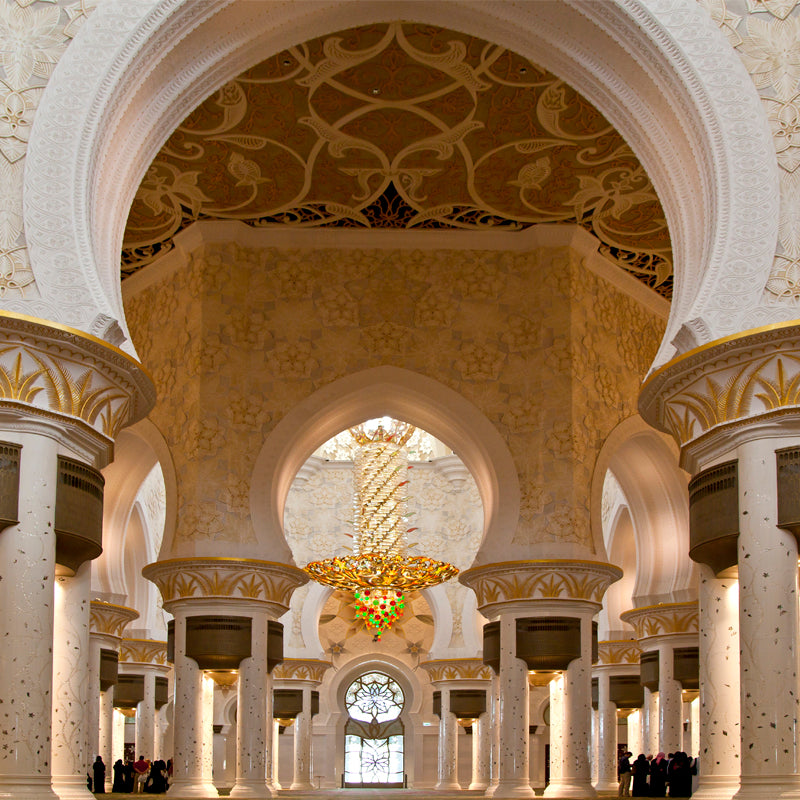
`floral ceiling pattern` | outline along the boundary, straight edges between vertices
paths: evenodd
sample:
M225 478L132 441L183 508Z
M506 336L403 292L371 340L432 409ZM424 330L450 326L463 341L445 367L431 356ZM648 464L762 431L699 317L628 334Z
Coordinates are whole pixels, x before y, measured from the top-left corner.
M293 47L249 69L200 105L170 137L145 175L130 212L122 257L122 276L130 275L171 248L172 236L198 219L237 219L256 226L521 230L540 223L577 223L599 238L601 252L668 299L672 291L671 247L664 213L647 174L621 136L589 102L549 72L501 47L452 31L407 22L359 27Z

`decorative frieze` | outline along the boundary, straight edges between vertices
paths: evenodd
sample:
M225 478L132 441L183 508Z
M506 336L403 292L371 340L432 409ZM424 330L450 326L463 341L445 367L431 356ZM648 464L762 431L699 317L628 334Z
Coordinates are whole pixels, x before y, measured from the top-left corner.
M609 585L622 577L622 570L609 563L577 560L538 560L505 562L476 567L461 573L458 580L475 591L479 610L485 614L487 609L518 601L548 600L563 601L584 601L600 606L603 596Z
M696 602L689 603L670 603L636 608L621 614L620 618L633 626L638 640L646 639L658 636L665 636L683 634L697 634L699 630L699 608Z
M641 649L638 642L632 639L625 640L612 640L600 641L598 644L598 659L596 663L597 666L606 665L625 665L630 664L638 666L640 657Z
M155 401L155 389L151 379L139 362L118 348L103 340L74 329L23 315L0 310L0 407L40 417L57 416L60 421L84 426L84 430L104 439L113 439L121 429L146 416Z
M488 680L492 678L492 671L490 667L484 664L482 660L477 658L468 658L466 659L445 659L424 661L419 664L429 675L432 682L445 681L465 681Z
M714 432L734 430L754 421L772 420L788 414L800 414L800 325L793 322L774 324L717 340L684 353L654 372L643 385L639 402L640 412L647 422L671 434L682 448L706 438Z
M285 564L251 559L221 558L182 558L156 562L145 567L142 574L157 585L161 593L165 608L169 609L170 604L183 600L221 598L245 600L270 605L275 616L280 616L288 610L291 597L294 590L307 582L308 578L302 570Z
M120 647L120 661L127 663L137 663L150 664L168 667L167 656L167 641L144 639L125 639L121 640Z
M92 600L90 611L90 632L94 634L101 634L122 639L124 628L132 621L139 617L139 613L134 609L98 600Z
M287 659L275 667L272 673L273 680L300 680L321 683L325 673L331 666L330 662L314 659Z

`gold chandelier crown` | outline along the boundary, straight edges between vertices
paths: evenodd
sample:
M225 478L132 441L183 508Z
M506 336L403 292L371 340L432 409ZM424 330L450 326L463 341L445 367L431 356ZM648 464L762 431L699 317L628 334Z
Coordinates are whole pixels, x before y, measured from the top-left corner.
M376 429L370 430L367 422L349 429L350 433L358 445L363 447L373 443L382 443L393 444L399 447L405 446L415 431L416 427L408 423L393 419L387 421L388 428L384 426L384 420L379 420Z

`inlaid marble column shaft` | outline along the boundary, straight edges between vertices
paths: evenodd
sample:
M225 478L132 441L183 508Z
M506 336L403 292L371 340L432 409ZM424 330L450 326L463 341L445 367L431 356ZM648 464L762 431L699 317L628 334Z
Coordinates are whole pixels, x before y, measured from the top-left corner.
M144 681L144 697L137 705L136 714L135 748L137 757L142 754L148 759L153 760L160 757L160 753L156 751L155 734L156 723L155 718L155 698L156 672L148 669L143 669Z
M174 704L174 749L173 776L170 791L175 797L213 797L218 794L212 784L206 782L204 775L204 697L203 674L196 662L185 655L186 611L177 607L174 612L175 620L175 656L174 671L175 681Z
M52 788L62 800L69 800L93 797L87 788L86 773L93 759L89 757L87 731L89 724L89 626L91 562L81 565L74 576L57 578L55 592L55 631L53 650ZM94 720L91 727L97 727Z
M492 731L489 712L487 711L474 721L472 728L472 764L471 781L467 789L474 791L487 789L490 781L491 757L491 745Z
M112 765L119 759L123 759L124 753L126 718L119 709L113 709L112 724L112 748L110 760L106 762L106 785L111 782L113 786L113 774Z
M561 780L563 764L565 716L564 709L564 675L560 673L549 683L550 702L549 706L550 716L550 780L547 788L555 782L556 784Z
M583 612L580 618L581 656L571 661L563 675L564 693L562 739L562 763L561 774L555 779L551 776L551 781L545 792L545 796L561 798L591 798L597 795L591 783L590 743L591 719L592 616L595 610ZM551 749L551 764L553 759Z
M680 751L682 743L682 710L681 683L674 679L674 648L668 641L658 643L659 665L658 718L658 746L653 755L659 751L666 753Z
M645 755L658 753L659 733L659 700L658 693L649 689L648 687L644 687L644 703L641 712L641 723L642 751ZM634 753L634 758L639 754Z
M110 768L113 764L113 744L114 710L113 704L114 692L114 687L112 686L100 693L98 752L106 766L106 787L110 786L112 777Z
M52 658L54 607L55 544L54 518L57 475L57 446L53 439L32 434L18 434L13 439L21 444L18 517L19 523L0 532L0 674L0 727L4 732L4 746L0 751L0 797L55 798L51 787Z
M800 776L798 772L798 650L797 543L794 536L777 528L776 461L774 439L745 443L738 448L739 526L738 550L741 699L741 788L737 796L744 798L781 797L800 797Z
M499 720L500 712L499 675L492 675L491 684L488 698L489 708L490 743L490 782L485 794L489 797L493 796L499 782L500 727Z
M272 768L270 786L274 792L282 788L279 779L279 764L280 742L279 734L280 724L277 720L273 720L273 729L271 755L271 766Z
M274 796L267 779L267 760L271 758L272 719L267 717L267 701L272 692L272 680L267 668L267 651L268 616L264 611L255 610L251 612L252 626L252 655L242 661L239 667L237 724L237 774L236 783L231 793L231 797L261 798Z
M598 685L598 746L597 750L598 766L598 776L596 788L599 791L612 791L618 788L617 773L617 708L610 698L610 675L607 670L597 671Z
M312 776L312 728L311 705L311 686L302 686L302 694L303 711L296 717L294 725L294 758L293 781L290 788L294 790L306 790L313 789Z
M493 796L497 798L534 797L529 778L529 709L527 664L516 656L516 616L507 612L499 614L500 626L500 667L499 672L500 716L499 782Z
M99 635L89 633L88 656L87 727L86 733L87 752L90 763L94 761L95 756L100 754L100 708L101 702L100 679L100 654L102 647L102 641Z
M628 735L628 750L637 755L645 751L642 729L643 709L637 709L629 715L627 719Z
M458 759L457 744L458 724L455 716L450 709L450 690L445 687L440 687L441 705L439 727L438 756L438 781L435 786L435 790L459 790L460 786L458 782Z

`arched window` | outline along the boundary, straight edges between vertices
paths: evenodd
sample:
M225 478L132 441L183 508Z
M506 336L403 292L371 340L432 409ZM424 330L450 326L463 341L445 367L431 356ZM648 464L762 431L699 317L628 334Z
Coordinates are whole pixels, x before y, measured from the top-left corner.
M404 695L396 681L383 673L371 672L358 677L348 688L345 697L345 705L349 715L345 730L345 763L344 786L350 788L365 787L402 787L404 779L404 730L400 716L404 703Z

